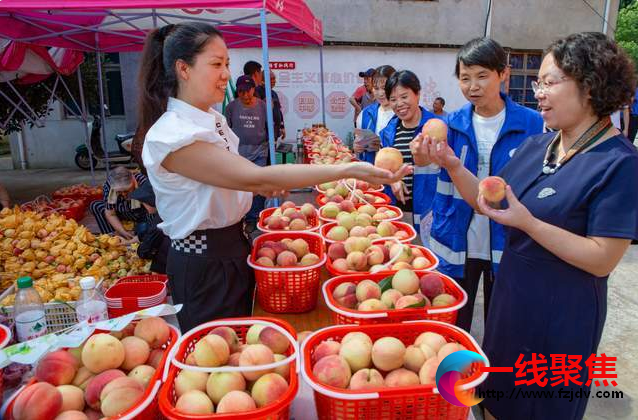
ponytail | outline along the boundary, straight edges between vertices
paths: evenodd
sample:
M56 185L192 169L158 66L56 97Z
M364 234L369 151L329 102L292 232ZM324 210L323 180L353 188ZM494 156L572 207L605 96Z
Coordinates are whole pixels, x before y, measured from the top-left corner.
M138 126L134 143L140 151L147 132L166 110L169 96L177 96L178 83L175 67L176 60L181 60L190 65L194 64L196 56L201 52L209 40L218 37L222 38L221 34L214 26L201 22L190 22L181 24L170 24L149 32L146 38L140 67L139 80L140 93L138 107Z

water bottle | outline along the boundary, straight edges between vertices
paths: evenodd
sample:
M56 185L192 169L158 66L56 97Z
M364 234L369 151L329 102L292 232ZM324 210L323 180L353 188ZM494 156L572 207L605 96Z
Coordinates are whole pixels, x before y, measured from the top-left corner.
M15 327L19 343L20 342L31 340L44 335L47 333L47 328L44 305L38 293L33 287L33 283L31 277L22 277L17 280L18 290L15 300L14 309Z
M107 304L103 297L96 288L96 282L94 277L85 277L80 280L81 294L76 306L76 314L79 322L86 321L91 324L108 319Z

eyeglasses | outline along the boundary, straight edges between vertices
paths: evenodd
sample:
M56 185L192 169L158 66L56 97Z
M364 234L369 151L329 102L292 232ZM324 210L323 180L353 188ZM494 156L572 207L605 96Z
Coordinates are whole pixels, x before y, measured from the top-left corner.
M554 81L550 80L537 82L532 80L531 85L534 94L549 93L553 87L565 81L570 80L565 76L561 76L558 81Z

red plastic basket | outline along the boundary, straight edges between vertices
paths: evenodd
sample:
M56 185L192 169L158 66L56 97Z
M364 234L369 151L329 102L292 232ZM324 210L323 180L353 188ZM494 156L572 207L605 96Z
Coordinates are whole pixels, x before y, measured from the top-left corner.
M191 330L184 334L172 351L164 371L163 384L159 393L159 407L164 418L171 420L274 420L288 420L290 406L298 391L298 378L296 361L298 354L295 331L289 324L282 320L271 318L254 318L243 318L221 319L203 324ZM276 401L264 407L248 412L206 415L190 415L177 412L175 406L177 399L174 387L174 382L176 377L182 369L174 361L184 363L188 355L192 352L197 341L207 334L213 329L219 326L227 326L233 328L239 337L240 342L244 343L248 328L256 323L278 327L280 331L284 331L292 337L291 344L285 355L289 358L290 368L289 387L285 394ZM208 371L237 371L242 368L225 367L223 368L208 368ZM286 359L276 364L285 364Z
M403 222L395 221L391 222L400 230L402 230L408 233L408 237L404 239L398 240L402 243L409 243L417 237L417 234L414 228L409 224ZM330 230L338 224L334 222L325 224L320 227L319 232L326 244L329 244L337 242L344 242L342 241L337 241L327 238L327 235Z
M168 341L163 348L165 350L161 360L143 395L143 399L133 407L119 415L106 418L109 420L155 420L160 418L160 413L157 396L161 386L165 366L172 348L178 341L180 334L176 328L169 324L170 336ZM7 405L4 420L14 420L12 410L15 399L24 388L36 382L35 378L32 378L27 384L14 393ZM95 334L105 331L96 331Z
M384 221L400 221L403 217L403 213L401 209L395 206L390 205L386 204L372 204L372 206L376 208L385 207L396 212L398 216L388 219L384 219ZM336 218L329 218L321 216L321 210L325 205L318 210L318 216L320 220L324 223L329 223L336 222ZM355 205L356 210L365 204L359 204Z
M323 240L319 234L308 232L280 232L276 233L268 233L261 235L255 239L252 252L248 259L248 264L255 270L256 286L256 298L261 308L268 312L275 313L301 313L310 311L315 308L319 292L321 276L321 269L327 258L325 254ZM309 251L319 256L319 262L311 266L295 267L267 267L256 264L256 253L265 241L278 241L285 238L295 239L302 238L309 244Z
M435 270L438 266L439 260L433 252L428 249L424 247L412 244L405 244L414 249L419 249L424 254L425 258L429 260L430 264L427 268L419 269L425 271L431 271ZM369 272L357 272L353 271L343 272L338 270L334 267L332 259L329 257L327 258L326 267L327 271L334 276L346 275L351 274L369 274ZM389 269L381 272L389 275L399 270L393 270ZM378 243L383 241L382 239L378 240L372 241L373 244Z
M400 339L406 346L411 345L420 334L428 331L440 334L450 342L454 341L483 356L488 367L489 361L474 339L467 333L461 329L451 325L434 321L418 321L396 324L385 324L353 326L349 325L329 327L318 331L307 338L302 345L302 366L301 371L304 381L313 387L317 417L321 420L344 419L437 419L466 420L471 407L458 407L445 401L434 385L424 385L389 388L373 388L362 391L353 391L320 384L313 375L313 354L316 347L324 340L340 341L349 332L358 331L366 333L374 341L382 337L390 336ZM486 379L488 373L481 373L479 363L473 363L458 383L463 393L473 395L476 387Z
M4 348L11 341L12 335L11 330L3 324L0 324L0 349ZM0 369L0 402L3 397L3 371L4 370Z
M382 192L376 192L368 191L370 192L366 192L366 194L375 195L373 196L378 197L384 200L383 202L377 203L369 203L372 204L384 204L386 205L391 204L391 198L387 195ZM326 205L328 201L324 194L320 193L321 194L318 194L315 200L317 204L317 205L321 206Z
M277 208L273 207L271 208L267 208L260 212L257 227L260 231L265 232L313 232L318 230L320 226L320 222L317 211L311 216L307 218L308 223L308 227L301 231L279 230L272 230L267 228L264 222ZM300 212L301 206L294 207Z
M123 277L117 280L116 283L133 283L158 281L165 283L167 287L166 291L168 297L172 294L168 283L168 276L164 274L146 274L142 275L129 276Z
M152 307L166 302L167 298L166 283L159 281L151 281L147 282L118 282L109 288L105 294L105 299L107 303L109 318L119 317L143 309Z
M351 324L366 325L370 324L391 323L416 320L434 320L455 325L459 310L467 303L467 293L451 278L439 272L430 272L426 270L414 270L420 276L428 272L439 275L444 283L445 292L453 296L456 300L455 304L447 306L414 308L395 310L369 311L359 311L355 309L345 308L337 303L333 296L334 289L342 283L349 282L357 284L365 279L379 282L394 273L382 272L371 274L351 274L334 277L323 283L322 290L325 301L331 312L333 322L338 325Z

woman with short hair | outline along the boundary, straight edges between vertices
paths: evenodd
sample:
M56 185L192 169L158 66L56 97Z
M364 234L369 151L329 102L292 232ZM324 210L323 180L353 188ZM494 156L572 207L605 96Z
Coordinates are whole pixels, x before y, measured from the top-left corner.
M412 72L408 70L402 70L391 75L388 79L385 86L385 93L395 114L384 129L380 132L381 147L392 147L398 149L403 156L404 163L412 165L413 159L410 150L410 143L421 131L425 123L436 116L419 105L421 86L418 77ZM385 192L392 197L398 207L407 212L412 212L414 226L420 231L421 222L431 210L431 200L423 199L424 191L432 191L433 187L426 185L427 179L425 175L430 172L428 167L415 167L414 176L407 176L401 181L385 187ZM414 201L412 197L419 197L420 199Z
M91 212L95 218L101 233L106 234L117 234L127 241L135 241L136 234L126 230L121 221L131 221L137 223L144 223L147 221L148 213L139 201L133 199L129 196L134 190L148 181L147 177L140 173L135 173L123 166L116 166L110 171L109 176L103 187L103 199L94 201L89 206Z
M507 54L500 44L489 38L476 38L465 44L460 50L457 56L455 72L461 92L468 101L466 105L446 116L448 127L447 139L450 146L465 168L479 179L496 174L507 164L515 151L530 135L541 133L543 128L542 118L539 113L516 103L501 91L501 84L507 76ZM444 167L433 175L435 192L433 199L426 196L422 201L432 200L432 226L428 245L440 260L438 270L455 279L468 294L468 303L458 312L457 325L469 332L472 325L475 301L481 277L483 286L483 313L486 320L491 298L491 291L500 261L505 240L503 227L471 208L461 197L452 183L449 172ZM415 164L422 166L431 162L415 154ZM417 137L415 145L423 139Z
M633 63L617 44L602 33L589 32L571 35L550 44L539 70L538 81L532 85L545 123L559 131L532 136L518 149L509 163L498 173L506 182L504 209L493 209L479 191L479 180L464 166L445 142L429 142L419 151L446 169L462 197L475 209L506 228L507 239L493 291L483 346L491 366L514 367L514 373L491 373L481 388L511 396L515 390L515 381L527 380L526 392L561 388L566 392L588 391L591 385L587 360L597 353L606 317L608 277L622 258L632 239L638 238L638 153L630 141L611 124L610 114L629 102L636 85ZM492 419L582 419L589 398L575 396L573 400L562 398L488 399L483 402ZM525 373L527 361L542 359L541 355L546 359L535 366L546 371L538 378L543 387L533 381L533 373ZM572 381L550 369L561 370L561 354Z

